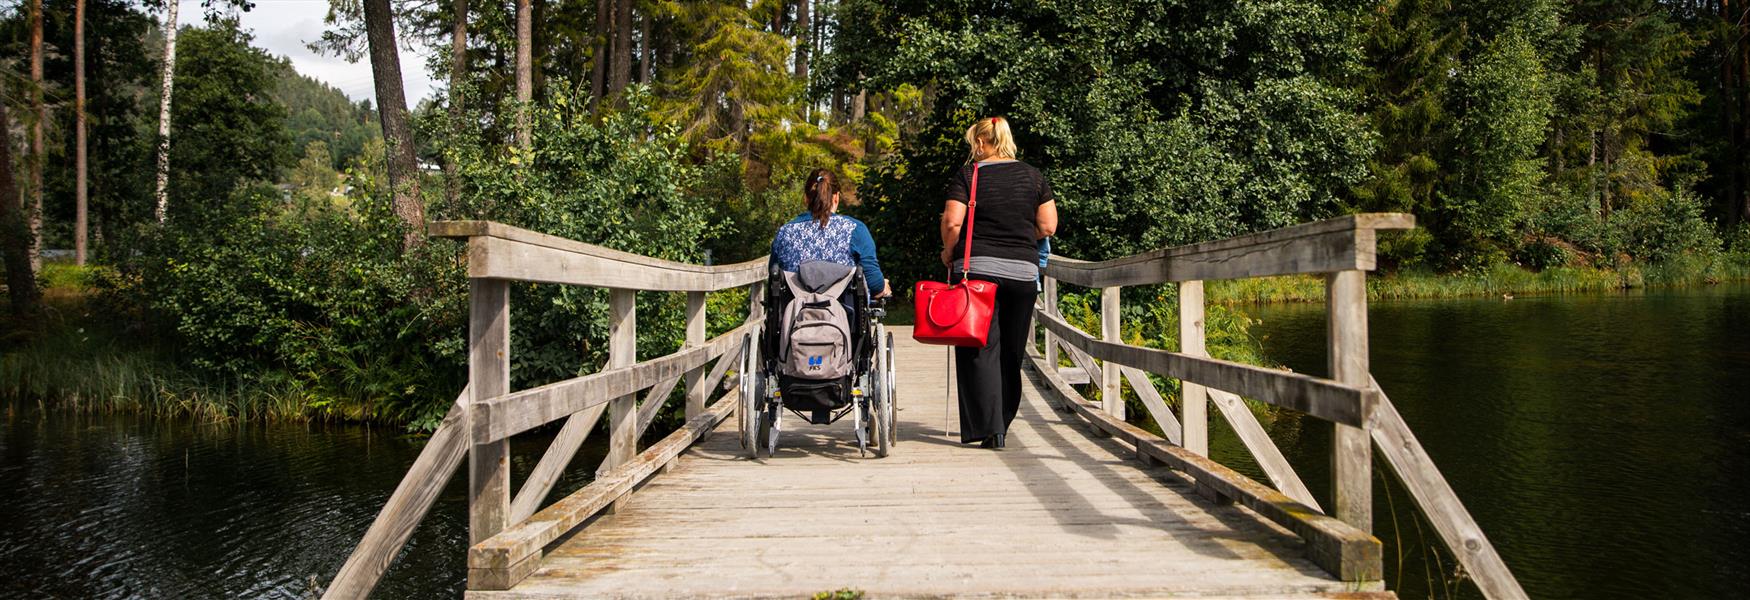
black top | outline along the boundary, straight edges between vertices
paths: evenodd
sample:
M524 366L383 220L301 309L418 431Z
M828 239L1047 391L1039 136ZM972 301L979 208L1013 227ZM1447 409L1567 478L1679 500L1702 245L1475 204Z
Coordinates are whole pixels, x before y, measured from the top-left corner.
M986 163L978 169L978 205L974 214L972 255L1038 262L1037 222L1037 207L1054 199L1049 184L1037 169L1020 161ZM968 164L959 169L950 179L945 193L948 200L967 203L974 165ZM963 239L955 244L954 257L964 256Z

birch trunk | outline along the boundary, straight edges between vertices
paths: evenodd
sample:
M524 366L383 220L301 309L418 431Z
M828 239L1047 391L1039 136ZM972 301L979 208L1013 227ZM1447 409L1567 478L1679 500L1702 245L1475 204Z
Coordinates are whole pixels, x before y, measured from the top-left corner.
M47 118L43 90L43 20L41 0L31 0L32 8L30 38L30 72L32 87L30 96L35 120L32 126L31 156L28 162L32 203L27 220L30 233L30 259L33 272L41 269L43 196L44 181L43 172L46 154L44 137Z
M168 1L165 28L164 62L161 92L161 100L157 141L157 158L156 203L155 216L159 223L164 223L167 218L171 109L175 62L175 41L177 33L177 8L179 3L175 1Z
M526 151L532 148L532 136L530 120L533 87L532 72L532 8L529 0L517 0L516 9L516 67L515 71L518 106L517 117L517 138L518 146Z

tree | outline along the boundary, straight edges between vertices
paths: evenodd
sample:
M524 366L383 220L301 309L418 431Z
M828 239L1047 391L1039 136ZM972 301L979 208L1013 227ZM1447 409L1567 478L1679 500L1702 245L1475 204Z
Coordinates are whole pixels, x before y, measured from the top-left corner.
M462 131L465 124L465 113L463 105L463 85L467 81L468 17L468 0L453 0L452 8L451 55L449 82L449 105L448 109L449 123L452 132ZM453 203L461 197L461 174L455 157L452 153L446 153L443 160L447 199Z
M632 47L631 40L633 31L632 0L614 0L614 22L612 62L611 94L622 93L631 81L632 57Z
M797 19L795 29L795 72L796 78L807 84L809 77L809 53L814 43L809 34L812 27L812 20L810 14L810 0L797 0Z
M47 114L44 99L43 56L43 13L42 0L31 0L30 64L31 88L31 108L34 119L32 126L30 168L32 206L29 210L30 250L32 269L41 269L42 227L44 183L43 172L46 157L44 136Z
M176 60L175 55L176 46L178 1L166 1L166 14L164 32L163 70L159 122L157 141L158 154L157 167L156 207L155 216L160 223L166 222L168 211L168 188L170 172L170 136L172 95Z
M423 202L419 193L419 172L414 150L414 141L408 117L400 67L392 12L389 0L364 0L363 7L366 34L383 134L387 149L387 168L394 212L407 227L403 242L403 249L411 249L423 243L425 223Z
M516 19L516 83L518 107L517 121L517 139L518 147L526 151L531 148L530 122L528 113L531 108L533 97L533 88L532 69L533 65L532 12L529 0L517 0Z
M15 315L34 314L38 308L39 292L36 286L35 269L31 262L30 240L20 196L14 181L11 148L10 123L5 102L0 102L0 254L4 255L6 278L12 309ZM0 77L0 98L4 97L4 77Z
M284 63L251 44L252 39L234 19L215 19L203 28L189 28L181 37L171 119L179 125L170 145L169 191L178 198L178 213L169 221L187 231L229 222L234 212L243 208L232 201L238 191L251 184L276 180L291 157L285 108L273 97Z
M87 133L84 26L86 0L76 0L74 22L75 38L74 53L76 144L75 168L76 172L76 218L74 234L75 262L82 267L87 261L88 199L87 186Z

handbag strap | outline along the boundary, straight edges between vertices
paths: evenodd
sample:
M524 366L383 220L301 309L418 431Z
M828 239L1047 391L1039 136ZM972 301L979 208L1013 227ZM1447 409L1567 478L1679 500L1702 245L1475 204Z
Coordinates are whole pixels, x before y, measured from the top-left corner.
M971 182L968 205L968 211L965 221L965 236L962 266L962 283L969 277L970 261L970 254L972 247L973 228L975 223L976 201L978 178L978 172L981 165L975 162Z

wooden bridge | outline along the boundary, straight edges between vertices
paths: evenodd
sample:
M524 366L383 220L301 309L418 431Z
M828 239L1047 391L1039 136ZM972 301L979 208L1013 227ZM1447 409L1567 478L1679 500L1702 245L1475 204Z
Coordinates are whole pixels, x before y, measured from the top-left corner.
M467 596L482 598L625 597L804 597L847 588L875 597L1392 597L1382 582L1381 544L1370 532L1375 449L1487 598L1526 596L1368 371L1365 272L1373 269L1376 231L1413 227L1408 215L1363 214L1096 263L1053 256L1036 316L1044 340L1035 340L1022 410L1003 452L958 445L944 348L916 345L897 327L899 446L886 459L862 458L846 425L792 429L776 457L749 459L727 419L738 409L739 391L728 385L745 337L758 335L762 316L756 303L742 326L706 340L705 293L764 284L765 260L716 267L672 263L486 222L434 223L431 234L467 240L471 283L469 384L327 590L326 598L366 597L465 457L467 462L471 540ZM1328 283L1331 379L1212 359L1204 351L1202 281L1301 273L1324 274ZM610 363L598 373L526 390L509 389L509 284L520 281L608 288L611 312ZM1333 478L1328 506L1314 498L1243 403L1243 396L1333 423ZM1122 286L1177 284L1182 347L1175 352L1123 344L1117 317ZM636 363L636 291L685 293L687 344L675 354ZM547 506L540 506L583 442L605 415L610 449L591 484ZM1270 482L1256 482L1208 458L1208 407L1211 403L1238 435ZM511 494L508 438L559 420L565 422L529 477ZM1078 330L1057 314L1059 283L1102 290L1102 327L1098 335ZM684 386L686 424L645 449L637 442L677 386ZM1121 390L1133 389L1164 438L1127 422ZM1181 381L1176 414L1150 376ZM1103 403L1090 402L1076 386L1099 390Z

